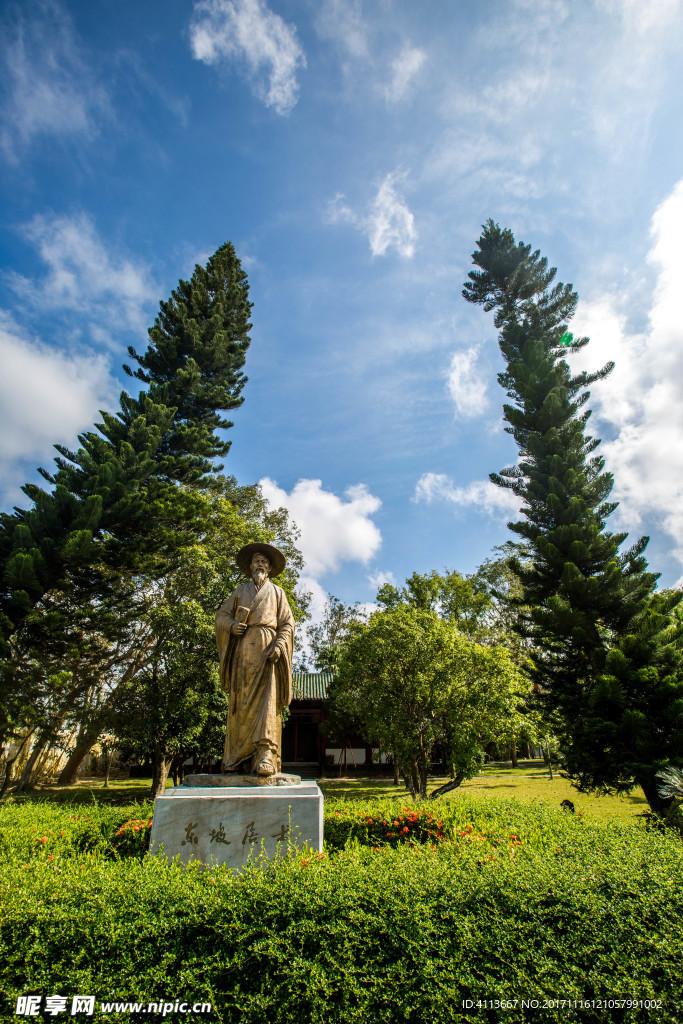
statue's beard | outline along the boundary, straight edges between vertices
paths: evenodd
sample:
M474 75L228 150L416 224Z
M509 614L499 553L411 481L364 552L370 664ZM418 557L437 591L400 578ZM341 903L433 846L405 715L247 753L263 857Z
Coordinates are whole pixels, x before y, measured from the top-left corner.
M254 570L252 575L253 581L258 590L265 582L268 578L268 572L262 569Z

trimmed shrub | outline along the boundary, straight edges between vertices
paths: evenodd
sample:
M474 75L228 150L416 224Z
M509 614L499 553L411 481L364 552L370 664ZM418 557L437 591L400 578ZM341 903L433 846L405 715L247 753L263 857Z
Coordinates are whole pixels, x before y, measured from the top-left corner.
M141 859L149 849L152 823L152 818L147 819L132 819L124 822L114 834L110 842L111 848L119 857L134 857Z
M26 860L6 854L0 878L0 1014L13 1010L18 994L93 993L97 999L94 1021L131 1021L130 1013L103 1013L101 1001L210 1001L215 1011L211 1019L233 1024L367 1024L445 1024L506 1021L510 1024L622 1021L679 1024L683 1014L683 846L675 836L631 827L590 825L569 815L511 803L456 803L443 817L444 839L436 843L406 843L374 849L350 834L344 849L330 847L325 857L293 850L289 859L248 868L238 876L224 869L183 868L152 858L106 859L100 854L64 850L50 862L42 853ZM517 835L513 856L497 839ZM605 998L625 1002L616 1008L598 1005Z

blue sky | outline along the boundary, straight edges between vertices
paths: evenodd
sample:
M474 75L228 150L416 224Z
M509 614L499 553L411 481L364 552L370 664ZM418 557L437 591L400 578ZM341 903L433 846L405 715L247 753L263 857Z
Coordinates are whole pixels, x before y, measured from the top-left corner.
M667 586L683 579L683 328L677 314L683 274L683 3L679 0L515 0L470 4L447 0L173 0L23 1L0 8L0 163L2 194L0 298L0 462L4 508L22 500L19 487L52 459L54 442L71 444L130 383L119 370L129 343L143 349L160 299L229 238L249 272L254 324L243 407L235 412L226 469L244 483L259 481L270 500L288 507L298 524L316 608L328 591L347 601L372 602L378 583L437 567L471 571L509 536L510 496L489 484L488 475L515 460L514 445L502 429L501 362L491 316L463 302L461 291L482 222L491 217L543 252L582 296L573 329L592 338L575 363L592 368L614 358L617 370L591 394L592 430L600 436L620 506L610 525L650 536L649 560Z

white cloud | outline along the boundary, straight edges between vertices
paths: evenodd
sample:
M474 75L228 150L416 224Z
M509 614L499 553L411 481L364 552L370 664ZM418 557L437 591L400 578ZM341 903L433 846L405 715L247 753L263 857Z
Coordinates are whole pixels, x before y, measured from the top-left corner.
M45 464L51 457L51 446L56 442L72 445L78 432L92 425L99 408L110 406L114 397L108 362L104 356L81 352L68 353L56 350L27 335L5 314L0 314L0 438L0 474L5 481L21 478L24 462ZM12 501L19 496L12 491Z
M263 0L198 0L194 7L193 19L190 27L191 49L194 58L210 65L225 62L234 63L245 69L255 93L267 105L283 116L289 114L297 102L298 94L297 69L307 66L305 56L297 37L296 29L272 11Z
M375 573L368 575L367 579L373 588L378 589L386 584L395 585L396 581L394 574L390 571L385 571L377 570Z
M399 254L407 258L412 258L415 248L416 232L413 215L396 189L397 176L389 173L382 183L374 200L368 221L368 235L373 256L384 255L390 247L395 247Z
M409 90L425 61L426 55L422 49L406 45L391 63L391 78L384 88L383 92L388 102L396 102L404 98Z
M148 307L158 291L146 268L122 256L116 257L100 238L91 219L83 213L73 216L36 216L24 229L25 236L35 244L48 269L46 275L37 281L10 272L7 277L12 287L29 304L42 310L57 308L79 311L97 317L100 323L118 323L123 318L128 327L138 330L144 329Z
M368 57L368 28L362 16L360 0L323 0L319 8L315 23L316 32L321 38L333 40L353 58Z
M643 37L652 33L659 35L666 32L679 16L681 9L680 0L648 0L647 4L638 0L598 0L598 6L621 19L623 27L625 33L632 34L643 45L645 41Z
M450 477L445 474L424 473L418 481L413 499L416 503L423 502L429 504L434 501L447 501L460 508L472 506L491 515L517 516L519 510L520 501L510 490L499 487L490 481L474 481L464 487L456 487Z
M0 53L2 71L2 101L0 105L0 148L8 159L16 160L24 149L38 136L63 136L95 133L98 120L108 108L107 96L85 57L68 15L61 6L51 0L38 0L21 6L14 5L6 10L0 34L4 39Z
M414 222L414 216L397 190L397 185L402 176L392 172L383 179L366 215L358 214L346 203L344 194L339 194L328 204L327 219L330 223L346 222L351 224L367 235L371 250L373 256L385 255L390 248L394 247L403 258L413 258L417 233Z
M618 432L615 439L603 442L599 450L606 458L606 467L615 474L614 499L622 502L614 520L627 529L640 528L644 521L660 523L674 540L674 556L683 563L683 326L680 319L680 283L683 278L683 252L679 244L683 226L683 178L654 212L651 229L652 244L647 260L657 268L658 276L646 329L641 332L630 331L621 308L623 297L603 294L590 301L580 301L572 328L575 334L590 336L591 344L580 353L569 357L575 367L594 369L611 359L617 364L611 376L593 386L590 403L598 423L609 424Z
M266 477L259 481L264 496L273 506L286 508L301 532L299 544L305 560L308 576L316 578L325 573L337 570L343 562L358 561L365 565L375 554L382 543L381 533L370 517L382 506L380 499L372 495L364 483L347 488L342 499L332 492L323 490L321 480L301 479L289 494L274 481Z
M546 222L551 233L560 219L583 217L617 222L632 202L634 183L648 166L659 130L656 120L667 107L667 95L680 93L678 74L683 27L682 0L597 0L583 4L546 0L513 0L500 6L495 19L481 19L470 40L471 65L450 62L433 105L445 128L426 155L423 178L438 181L443 201L468 202L475 208L489 206L493 195L498 215L533 224L537 232L546 216L533 200L551 194L554 219ZM433 78L448 58L445 46L438 61L429 51ZM487 68L484 77L475 69Z
M298 591L310 594L310 602L308 608L309 615L308 626L318 624L323 620L328 597L327 593L320 583L313 577L305 573L299 576L299 584ZM307 645L305 645L306 653L310 654Z
M447 383L448 389L455 406L456 415L463 418L472 418L481 415L488 407L487 389L486 379L482 370L477 364L477 359L480 346L474 345L465 350L458 351L453 354L447 376Z

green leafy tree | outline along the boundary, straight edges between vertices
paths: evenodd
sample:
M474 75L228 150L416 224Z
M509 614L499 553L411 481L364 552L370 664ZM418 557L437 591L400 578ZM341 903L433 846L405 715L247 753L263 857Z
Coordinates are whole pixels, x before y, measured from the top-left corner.
M617 505L609 500L613 482L601 457L593 454L600 441L587 435L589 386L608 375L613 363L594 373L572 374L564 355L588 345L588 338L572 338L567 329L579 298L570 285L553 284L556 272L532 246L515 242L513 234L488 220L472 257L477 269L470 273L462 296L494 313L505 367L498 379L512 403L504 405L505 420L519 450L519 464L490 477L496 484L509 488L519 498L523 518L509 526L529 548L529 563L513 557L510 564L522 585L516 627L529 642L540 701L559 738L565 766L581 788L628 790L640 783L653 810L663 809L654 774L662 767L683 757L683 683L680 666L680 631L670 616L682 594L654 594L657 576L649 572L643 555L648 539L642 538L628 550L619 551L627 535L608 532L605 523Z
M307 636L314 666L319 671L334 671L343 645L348 636L352 623L364 621L367 617L359 604L347 605L329 593L327 598L322 618L317 624L308 627Z
M123 746L151 756L153 766L152 797L163 794L173 759L179 756L183 759L198 751L199 741L208 730L223 728L228 705L220 689L216 660L214 618L212 611L202 606L201 593L191 596L187 593L188 572L192 574L195 591L201 591L199 565L190 563L166 582L163 595L150 616L155 640L149 665L126 684L118 687L113 697L110 719L114 733Z
M525 683L504 649L480 645L461 633L453 623L443 621L434 611L403 605L373 614L367 623L353 623L339 659L335 700L341 713L356 715L368 740L397 758L413 797L425 798L432 751L437 742L451 769L451 780L435 792L434 796L453 789L477 772L483 758L483 748L497 722L517 704Z
M241 546L251 540L276 541L289 558L286 569L278 581L287 593L296 618L301 619L306 612L295 592L302 559L294 544L296 534L281 510L270 511L257 488L240 489L232 479L220 478L202 497L204 512L195 545L187 547L171 573L156 583L157 593L148 618L154 645L148 666L113 694L110 700L115 712L114 730L121 741L151 754L153 766L152 795L163 793L174 758L200 753L218 756L221 751L213 746L217 737L224 736L227 705L219 686L214 612L242 578L233 558ZM201 750L201 743L210 743L210 748Z
M521 674L528 663L528 647L511 626L517 614L511 603L511 595L521 593L519 584L509 566L511 551L505 548L498 559L488 559L475 573L465 576L454 570L440 573L434 570L426 574L413 573L402 588L386 584L378 591L377 602L385 608L395 608L401 605L435 611L444 621L451 622L460 632L483 645L505 647ZM508 748L514 765L517 759L517 749L521 743L539 743L549 730L541 720L538 708L530 701L524 701L513 709L507 708L490 737L491 742Z
M492 639L488 618L492 603L492 598L486 585L476 574L465 576L454 570L441 573L433 570L425 574L413 573L401 588L385 583L378 591L377 602L387 610L404 605L419 609L434 611L443 619L452 623L463 633L484 643Z
M185 615L184 602L194 602L204 610L210 636L207 674L211 675L217 662L214 622L215 611L242 579L234 559L239 548L250 541L261 540L276 543L287 557L287 567L278 581L286 591L296 619L303 622L307 614L307 595L298 592L298 577L304 562L296 544L298 534L284 509L271 509L256 485L241 487L234 478L218 475L203 491L195 493L193 500L196 510L193 541L178 551L163 573L135 576L135 592L128 597L129 607L136 609L134 621L135 630L126 646L118 644L114 653L121 657L108 671L99 674L97 686L88 691L88 704L81 706L77 741L59 778L61 785L73 782L82 761L103 730L113 728L112 716L124 697L129 702L140 681L148 694L162 693L161 680L170 692L178 682L176 669L182 663L178 655L170 662L165 645L181 643L168 632L168 608L175 603ZM212 690L199 688L207 701L213 701ZM194 649L194 641L189 631L187 637L188 650ZM179 747L166 758L169 765L179 751ZM149 751L155 747L148 728ZM192 719L201 732L206 727ZM152 709L148 721L153 722L155 713ZM209 742L205 730L201 742Z

